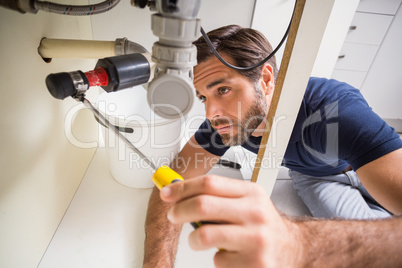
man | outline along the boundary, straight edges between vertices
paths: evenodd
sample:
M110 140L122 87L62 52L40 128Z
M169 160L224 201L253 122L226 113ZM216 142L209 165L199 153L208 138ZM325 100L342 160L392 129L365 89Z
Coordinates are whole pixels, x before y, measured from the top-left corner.
M402 143L398 135L370 109L358 90L346 84L331 80L311 78L306 91L285 155L283 164L291 169L290 173L296 189L314 216L331 218L336 217L361 219L386 217L402 213L402 185L400 175L402 171ZM265 125L264 118L269 108L275 85L277 70L274 57L262 66L248 71L238 71L225 66L214 56L205 42L201 38L196 41L198 65L194 69L194 83L198 97L205 105L207 119L185 146L172 166L186 179L204 175L214 165L230 146L240 145L253 152L257 153ZM164 204L160 199L159 194L156 190L151 194L146 224L147 228L146 233L144 267L173 267L178 238L181 225L171 225L166 218L166 214L171 204ZM208 34L215 48L228 63L239 66L251 66L265 58L272 50L268 41L257 31L232 25L215 30Z

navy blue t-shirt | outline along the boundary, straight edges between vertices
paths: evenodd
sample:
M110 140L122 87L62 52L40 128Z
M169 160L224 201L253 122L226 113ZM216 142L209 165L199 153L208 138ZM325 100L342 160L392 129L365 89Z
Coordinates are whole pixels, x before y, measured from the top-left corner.
M301 173L313 176L325 176L339 173L349 165L355 170L368 163L384 155L402 147L402 141L394 129L387 125L369 106L361 94L359 90L347 84L334 80L330 80L323 78L310 78L284 157L282 165ZM196 141L206 150L215 155L222 156L229 148L222 141L219 135L212 127L208 119L206 119L195 134ZM251 137L241 146L257 154L262 137Z

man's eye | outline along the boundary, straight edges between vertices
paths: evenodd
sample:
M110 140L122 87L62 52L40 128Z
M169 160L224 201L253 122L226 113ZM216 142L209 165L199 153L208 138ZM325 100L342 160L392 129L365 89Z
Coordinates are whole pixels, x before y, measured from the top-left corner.
M219 88L218 90L219 94L224 94L228 92L229 91L231 90L228 88Z
M199 99L202 103L206 101L206 97L204 96L200 96L198 97Z

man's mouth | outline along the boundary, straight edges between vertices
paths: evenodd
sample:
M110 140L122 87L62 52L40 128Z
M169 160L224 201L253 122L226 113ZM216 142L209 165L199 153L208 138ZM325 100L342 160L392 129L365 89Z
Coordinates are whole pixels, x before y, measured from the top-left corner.
M228 125L224 126L219 126L215 127L216 131L220 134L224 134L230 132L231 128L232 130L232 125Z

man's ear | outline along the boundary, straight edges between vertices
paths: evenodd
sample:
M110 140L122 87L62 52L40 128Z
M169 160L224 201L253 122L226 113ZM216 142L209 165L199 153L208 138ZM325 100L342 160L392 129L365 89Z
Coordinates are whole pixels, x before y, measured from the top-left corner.
M266 95L271 95L273 92L275 85L275 80L272 66L270 64L266 63L262 66L261 72L260 81L259 80L261 88L265 94Z

